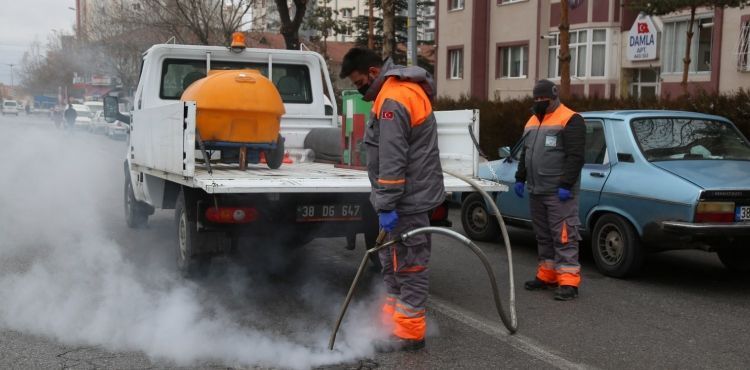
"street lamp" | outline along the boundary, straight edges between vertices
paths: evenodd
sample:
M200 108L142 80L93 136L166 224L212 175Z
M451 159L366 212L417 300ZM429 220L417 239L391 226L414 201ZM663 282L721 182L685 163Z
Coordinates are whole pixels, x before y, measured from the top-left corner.
M12 91L13 89L13 84L14 86L13 77L13 66L16 64L9 63L5 64L8 65L10 68L11 85L10 87Z

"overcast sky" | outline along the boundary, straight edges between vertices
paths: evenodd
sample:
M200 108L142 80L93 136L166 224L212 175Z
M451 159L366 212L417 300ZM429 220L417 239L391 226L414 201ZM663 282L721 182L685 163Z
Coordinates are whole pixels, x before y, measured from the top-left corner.
M10 68L7 64L16 64L13 68L14 74L14 84L18 83L17 69L20 65L23 54L36 37L44 47L47 42L47 38L53 29L62 30L68 33L72 34L75 21L75 12L67 7L75 7L75 0L0 0L0 82L9 85L11 81L10 74Z

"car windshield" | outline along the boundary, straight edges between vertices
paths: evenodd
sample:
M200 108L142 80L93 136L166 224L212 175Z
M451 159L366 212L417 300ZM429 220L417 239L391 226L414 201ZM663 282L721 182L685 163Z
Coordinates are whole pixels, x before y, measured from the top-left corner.
M17 103L15 102L6 102L5 101L4 106L9 107L16 107L17 105Z
M726 122L710 120L685 118L651 118L631 121L631 127L642 153L650 161L685 160L711 160L718 159L741 160L750 160L750 144L734 126Z

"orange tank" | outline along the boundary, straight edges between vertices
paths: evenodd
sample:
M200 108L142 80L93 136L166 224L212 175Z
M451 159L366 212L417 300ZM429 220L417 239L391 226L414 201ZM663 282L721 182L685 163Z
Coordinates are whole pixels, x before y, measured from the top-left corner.
M181 101L195 101L197 106L196 124L202 140L206 142L222 142L244 144L255 144L276 143L279 137L280 119L285 112L283 102L278 91L272 82L263 76L256 70L214 70L206 77L193 82L182 94Z

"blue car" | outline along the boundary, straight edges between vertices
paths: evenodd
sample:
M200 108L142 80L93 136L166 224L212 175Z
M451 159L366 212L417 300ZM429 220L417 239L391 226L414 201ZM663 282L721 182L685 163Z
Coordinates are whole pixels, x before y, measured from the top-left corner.
M602 111L581 113L587 125L585 160L581 175L580 216L584 238L589 241L597 267L605 276L624 277L636 273L642 264L646 252L694 248L717 252L722 263L733 271L750 272L750 143L728 119L719 116L677 111ZM477 240L494 240L498 235L499 229L480 194L462 194L462 224L468 236ZM480 164L479 177L513 186L521 147L520 142L512 148L500 148L501 159ZM496 194L496 200L506 223L531 228L528 194L519 199L513 191Z

